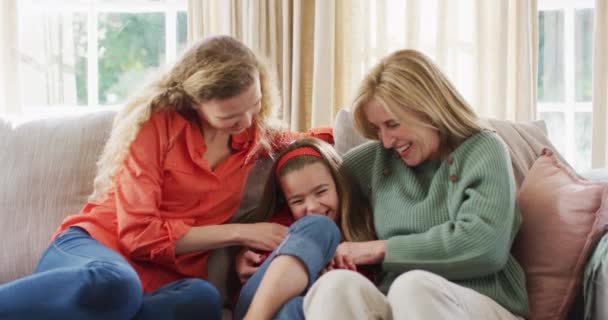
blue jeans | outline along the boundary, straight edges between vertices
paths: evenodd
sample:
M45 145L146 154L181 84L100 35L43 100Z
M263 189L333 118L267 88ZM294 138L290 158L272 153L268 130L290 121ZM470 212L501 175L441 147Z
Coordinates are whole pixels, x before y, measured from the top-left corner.
M319 273L330 261L334 256L341 237L339 229L331 219L320 215L310 215L300 219L290 226L288 234L281 244L271 254L245 284L242 289L234 311L234 318L239 320L243 318L265 273L273 259L279 255L291 255L302 261L307 268L309 281L306 290L299 296L293 298L284 305L275 316L274 319L304 319L303 308L303 296L311 285L317 278Z
M205 319L221 319L222 301L220 294L209 282L199 279L185 279L171 283L150 294L144 294L137 273L122 256L93 239L86 231L77 227L71 227L55 239L43 255L33 275L0 285L0 319L6 320L29 319L181 319L199 319L204 315Z

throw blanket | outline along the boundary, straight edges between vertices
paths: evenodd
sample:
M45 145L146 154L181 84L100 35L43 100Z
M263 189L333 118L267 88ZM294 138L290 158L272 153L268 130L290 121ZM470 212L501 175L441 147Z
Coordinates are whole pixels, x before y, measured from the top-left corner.
M584 281L584 320L591 320L593 317L595 309L595 295L596 291L595 284L599 275L600 269L603 265L608 263L608 235L605 235L601 240L594 251L585 268ZM599 303L605 303L604 301Z

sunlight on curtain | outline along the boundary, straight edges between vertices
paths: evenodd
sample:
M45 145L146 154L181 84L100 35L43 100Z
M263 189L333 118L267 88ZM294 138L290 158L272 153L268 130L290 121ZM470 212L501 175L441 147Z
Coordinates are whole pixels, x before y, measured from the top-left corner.
M19 66L18 43L18 9L17 0L3 0L0 4L0 42L2 44L0 47L0 114L17 114L21 112L20 91L20 79L18 70Z
M603 0L596 0L595 5L595 15L594 19L595 23L594 29L593 54L593 91L592 95L593 107L592 162L592 168L603 168L608 167L608 98L608 3Z
M342 84L350 94L363 74L382 57L395 50L407 48L420 50L431 57L444 71L480 115L502 119L521 120L531 120L535 118L536 14L536 1L499 0L495 1L473 0L381 0L377 1L357 0L338 1L338 8L346 18L345 24L337 34L347 39L341 39L343 43L351 46L341 50L337 48L336 63L343 65L338 70L352 70L344 75L352 84ZM349 101L345 96L336 101Z

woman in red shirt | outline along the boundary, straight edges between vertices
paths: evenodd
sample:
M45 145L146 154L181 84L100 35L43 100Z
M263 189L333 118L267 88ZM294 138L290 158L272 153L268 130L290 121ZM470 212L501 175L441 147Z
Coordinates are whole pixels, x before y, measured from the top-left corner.
M275 223L225 224L239 207L248 173L259 156L269 154L290 135L269 126L277 93L266 69L248 48L233 38L222 36L207 39L194 45L169 72L146 88L141 95L132 99L116 116L111 134L99 161L94 193L80 213L66 218L55 234L53 241L42 257L33 275L0 286L0 319L192 319L196 318L221 319L222 302L218 292L207 280L207 258L211 249L241 244L261 250L274 250L288 231L286 227Z

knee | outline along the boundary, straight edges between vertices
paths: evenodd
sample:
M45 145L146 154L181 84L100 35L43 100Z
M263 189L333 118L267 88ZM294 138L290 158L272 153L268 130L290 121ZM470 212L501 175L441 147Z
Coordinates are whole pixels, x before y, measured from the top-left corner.
M345 319L350 318L355 318L359 315L364 314L389 314L390 309L385 308L384 312L376 313L377 309L382 309L383 303L384 296L371 281L356 272L348 270L333 270L320 277L313 285L307 293L304 299L303 305L303 309L306 316L312 318L317 318L323 315L328 318L335 316ZM386 317L380 316L376 318L384 319ZM375 310L372 312L367 312L370 310Z
M333 271L326 273L318 279L313 285L306 296L306 299L329 299L333 301L343 302L340 300L347 299L346 295L351 295L355 292L361 292L363 288L371 286L375 288L371 282L358 273L350 270L333 270ZM341 305L341 302L336 304Z
M387 296L392 303L393 299L396 303L409 303L416 304L420 301L423 302L433 298L439 290L435 278L439 276L429 272L420 270L414 270L405 273L396 278L392 284Z
M326 243L331 247L335 247L340 242L341 236L340 230L334 221L327 217L322 215L308 215L295 222L290 228L290 233L304 235L306 235L313 239Z
M86 283L82 287L78 296L79 304L85 308L97 312L109 312L119 319L132 317L137 311L140 306L143 295L143 290L137 274L130 266L108 262L96 261L86 265L84 278L86 279Z
M218 290L209 282L199 279L186 279L180 281L178 286L174 286L173 290L177 290L182 292L185 299L177 303L175 307L175 319L196 319L202 315L207 315L209 319L220 319L221 317L223 305L223 300Z

